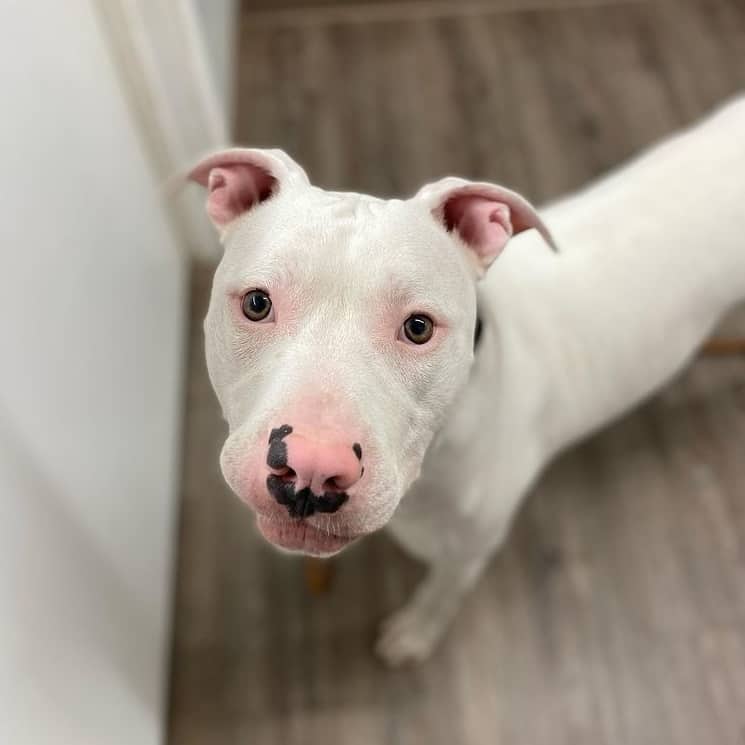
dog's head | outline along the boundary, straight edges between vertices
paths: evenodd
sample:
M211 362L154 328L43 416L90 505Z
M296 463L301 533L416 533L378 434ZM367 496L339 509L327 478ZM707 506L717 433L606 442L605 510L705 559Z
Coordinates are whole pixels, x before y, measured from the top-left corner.
M208 371L230 429L220 457L224 476L234 492L257 512L259 529L275 546L317 555L334 554L357 537L383 527L418 473L425 453L457 391L463 386L472 361L476 302L475 283L515 233L535 227L551 240L532 207L520 196L498 186L449 178L424 187L412 199L386 201L359 194L327 192L311 185L302 169L280 150L233 149L213 155L196 166L189 176L208 189L207 211L220 233L225 252L215 277L205 328Z

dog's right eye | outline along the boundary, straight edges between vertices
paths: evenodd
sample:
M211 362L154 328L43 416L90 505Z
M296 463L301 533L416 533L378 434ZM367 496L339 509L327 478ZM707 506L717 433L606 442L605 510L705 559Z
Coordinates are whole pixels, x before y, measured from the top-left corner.
M266 320L272 311L272 302L268 294L260 290L251 290L243 297L242 306L242 312L247 319L254 322L258 322Z
M434 323L429 316L422 314L413 314L407 318L402 328L406 339L413 344L420 345L426 344L432 338L434 331Z

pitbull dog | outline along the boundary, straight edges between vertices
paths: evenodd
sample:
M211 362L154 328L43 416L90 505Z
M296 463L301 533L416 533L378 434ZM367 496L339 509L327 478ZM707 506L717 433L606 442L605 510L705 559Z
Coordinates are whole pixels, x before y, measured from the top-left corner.
M326 557L386 525L406 550L429 565L428 575L407 604L383 624L376 651L390 664L426 659L491 555L503 541L519 503L543 467L559 451L641 401L683 366L724 313L745 294L745 98L726 106L702 124L667 141L595 185L546 209L542 220L527 200L500 186L449 177L426 186L406 201L326 191L311 185L302 168L280 150L230 149L205 158L189 175L208 190L207 210L220 234L225 253L216 272L205 327L208 370L230 430L221 455L222 472L233 491L256 511L258 528L268 541L282 549Z

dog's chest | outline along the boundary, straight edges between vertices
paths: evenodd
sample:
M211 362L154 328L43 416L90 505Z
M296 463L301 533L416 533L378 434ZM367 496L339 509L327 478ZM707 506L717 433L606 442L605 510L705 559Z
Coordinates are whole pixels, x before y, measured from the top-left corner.
M413 484L400 504L389 526L391 532L404 549L416 557L428 560L448 554L461 554L468 537L476 534L475 528L479 520L478 509L474 499L474 494L480 494L482 475L471 460L476 458L475 453L459 441L450 439L445 432L441 434L425 456L420 477Z

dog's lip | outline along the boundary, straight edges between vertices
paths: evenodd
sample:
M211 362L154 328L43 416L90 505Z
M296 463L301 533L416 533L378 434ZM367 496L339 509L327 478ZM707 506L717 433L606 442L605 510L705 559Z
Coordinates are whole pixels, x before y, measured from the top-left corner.
M362 534L340 535L324 531L304 520L300 520L272 515L257 513L257 527L266 540L283 549L315 556L328 556L337 553L360 537Z

